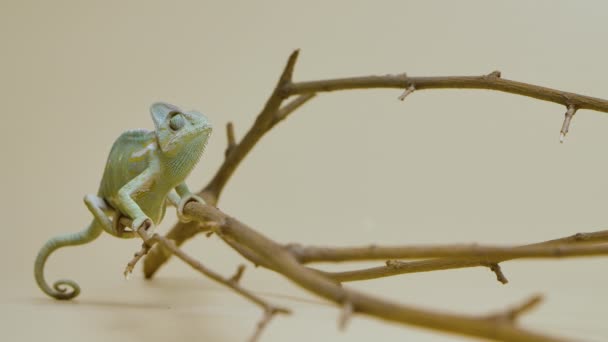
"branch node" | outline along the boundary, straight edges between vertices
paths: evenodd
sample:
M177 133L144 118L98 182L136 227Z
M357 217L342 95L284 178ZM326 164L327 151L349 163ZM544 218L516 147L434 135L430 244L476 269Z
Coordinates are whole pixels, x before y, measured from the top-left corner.
M560 131L560 143L563 143L568 132L571 121L576 112L578 108L574 105L572 104L568 104L567 107L567 111L566 111L562 127Z
M404 92L398 97L399 100L404 101L406 97L415 91L416 89L414 85L415 84L411 84L410 86L406 88Z
M227 142L227 146L225 152L225 158L228 158L233 151L236 146L236 142L234 130L234 126L232 122L228 122L226 126Z
M503 284L507 284L508 282L508 280L502 271L502 270L499 264L497 263L491 263L486 266L489 267L491 271L495 273L497 281L498 281Z
M347 300L343 302L341 313L339 317L338 324L339 330L344 331L345 330L353 314L354 310L353 303L349 300Z

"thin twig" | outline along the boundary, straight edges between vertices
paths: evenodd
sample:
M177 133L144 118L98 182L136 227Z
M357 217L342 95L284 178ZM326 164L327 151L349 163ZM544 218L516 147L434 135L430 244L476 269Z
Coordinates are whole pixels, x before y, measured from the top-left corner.
M508 280L504 274L499 264L497 263L490 263L488 266L493 273L495 273L497 281L498 281L503 284L507 284L508 282Z
M478 258L490 260L514 258L554 258L608 255L608 245L574 246L569 244L549 246L482 246L475 244L459 245L427 245L413 246L409 245L399 246L378 246L374 245L357 247L332 247L300 246L288 245L287 247L296 258L302 263L321 262L338 262L395 259L440 258L444 257L461 258Z
M493 314L487 315L487 319L499 322L500 323L505 323L514 324L519 317L538 306L542 301L542 295L536 295L531 297L522 303L506 310Z
M340 282L357 281L375 279L403 274L434 271L472 267L487 266L488 262L488 258L438 258L434 259L405 262L399 261L393 261L385 266L362 269L343 272L324 272L325 275ZM570 244L584 244L603 243L608 242L608 230L585 233L579 233L562 238L526 245L525 247L540 246L552 246ZM492 262L503 262L517 258L503 258L494 260Z

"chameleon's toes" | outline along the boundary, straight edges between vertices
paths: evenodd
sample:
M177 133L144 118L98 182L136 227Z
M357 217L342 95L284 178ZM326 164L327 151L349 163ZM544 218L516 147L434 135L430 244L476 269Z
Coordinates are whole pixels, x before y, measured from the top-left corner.
M143 229L144 232L149 232L147 233L154 231L154 225L153 221L149 218L145 216L140 216L142 217L135 218L132 222L132 230L135 232L139 232Z
M186 223L192 221L192 219L186 215L184 213L184 209L186 205L187 204L194 201L203 204L205 204L205 202L202 198L198 196L193 194L183 196L180 200L180 202L177 209L177 215L179 220Z

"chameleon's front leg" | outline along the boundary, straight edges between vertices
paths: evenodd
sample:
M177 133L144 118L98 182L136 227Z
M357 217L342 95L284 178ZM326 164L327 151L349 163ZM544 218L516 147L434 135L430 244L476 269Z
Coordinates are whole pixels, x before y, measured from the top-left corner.
M153 231L154 227L154 222L143 211L133 198L133 195L139 192L149 191L156 179L160 174L160 168L157 162L152 162L144 171L126 184L119 190L113 203L119 211L132 219L132 228L135 233L142 227L146 231Z
M177 209L177 213L178 219L182 222L190 222L192 219L186 216L183 211L186 204L190 202L195 201L205 205L205 201L200 197L196 195L192 194L185 183L181 183L175 188L177 195L173 193L169 193L169 199L172 203Z

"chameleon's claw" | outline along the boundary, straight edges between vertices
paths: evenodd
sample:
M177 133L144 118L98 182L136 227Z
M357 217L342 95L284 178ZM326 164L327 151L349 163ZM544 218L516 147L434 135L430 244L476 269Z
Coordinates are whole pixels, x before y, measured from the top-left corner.
M184 214L184 209L187 203L194 201L203 204L205 204L205 202L202 198L198 196L193 194L183 196L180 200L180 202L177 209L177 215L180 222L184 222L185 223L190 222L193 220L191 218Z

